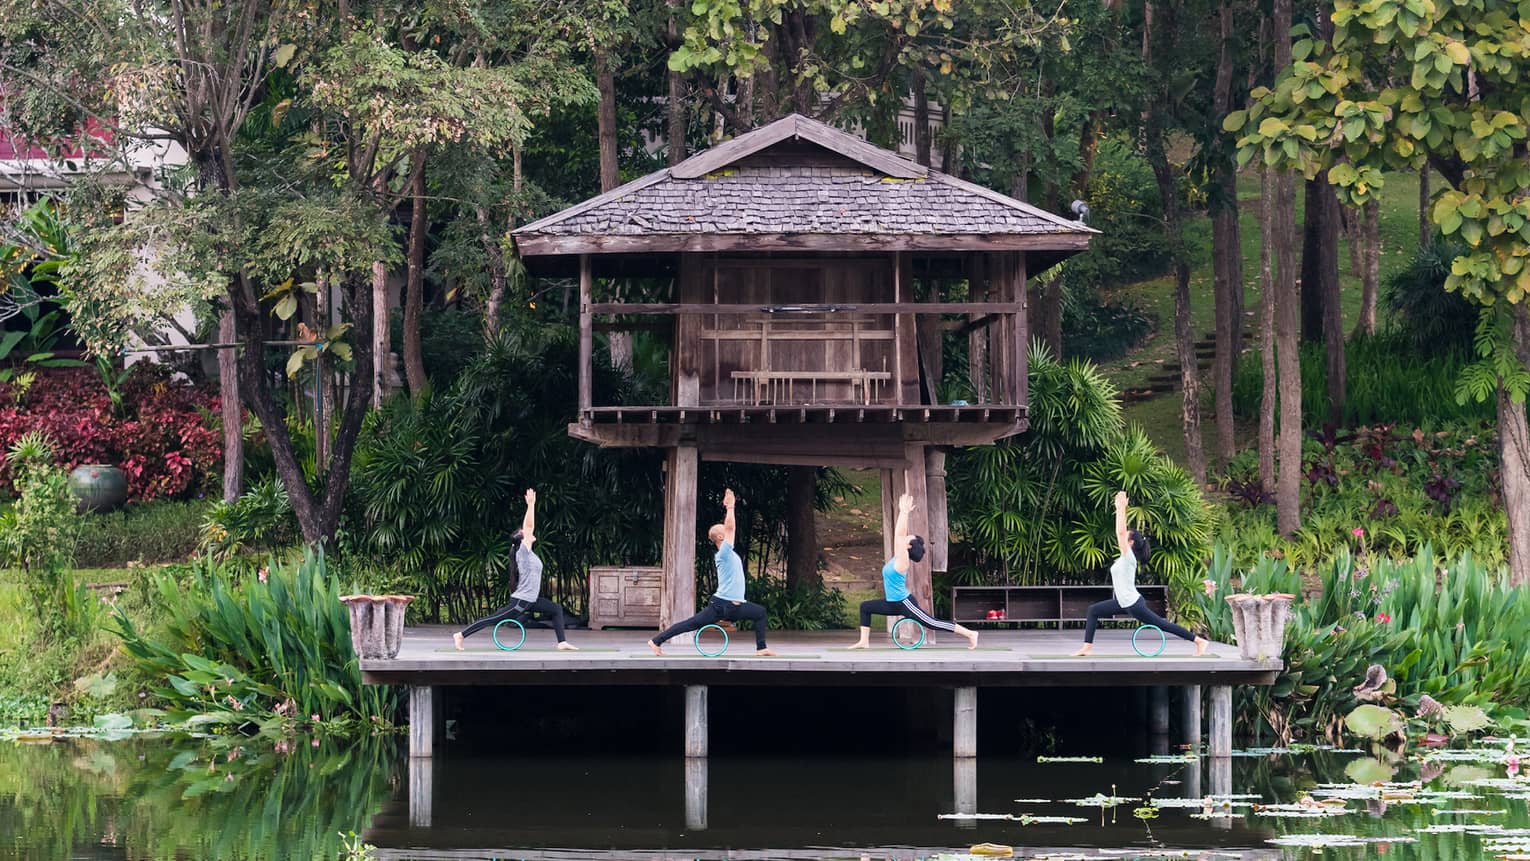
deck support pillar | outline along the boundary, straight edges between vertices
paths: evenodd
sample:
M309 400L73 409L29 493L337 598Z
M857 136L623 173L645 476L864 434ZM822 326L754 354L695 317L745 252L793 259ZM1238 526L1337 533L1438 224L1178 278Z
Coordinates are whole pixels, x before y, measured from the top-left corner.
M408 689L409 751L411 757L433 757L433 743L436 735L437 723L436 693L434 687L411 685Z
M408 761L408 813L410 828L431 828L433 821L433 758L411 756Z
M694 442L684 442L668 450L666 462L662 592L659 627L664 630L676 622L690 617L696 612L695 573L698 461L700 452ZM693 643L693 634L683 634L671 641L681 645Z
M1198 753L1202 740L1202 691L1200 685L1188 685L1183 688L1183 714L1184 736L1185 743L1193 753Z
M1225 759L1231 757L1232 747L1232 687L1225 685L1217 685L1211 687L1209 732L1210 736L1208 755L1215 759Z
M685 772L685 807L686 827L688 831L705 831L708 826L708 759L701 757L687 757L684 764Z
M960 814L974 814L978 813L977 800L977 759L973 757L956 757L953 761L953 780L954 812ZM955 824L958 829L974 829L978 822L974 819L956 819Z
M703 685L685 686L685 757L690 758L704 758L708 756L708 687Z
M1222 757L1209 760L1211 793L1219 802L1226 801L1233 791L1232 776L1232 757ZM1216 829L1229 830L1232 826L1232 818L1225 816L1217 816L1210 819L1211 826Z
M954 715L953 754L957 759L977 757L977 687L959 687L954 690Z
M1165 686L1157 685L1149 688L1148 706L1149 716L1149 731L1152 736L1167 736L1169 732L1170 712L1168 690Z

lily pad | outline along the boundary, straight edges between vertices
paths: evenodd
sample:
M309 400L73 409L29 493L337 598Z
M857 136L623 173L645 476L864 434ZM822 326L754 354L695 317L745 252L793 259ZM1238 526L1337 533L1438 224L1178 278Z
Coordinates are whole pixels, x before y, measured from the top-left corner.
M1403 722L1399 715L1391 710L1383 707L1365 703L1353 710L1345 719L1345 725L1351 733L1372 740L1380 740L1403 730Z
M1394 769L1377 759L1373 758L1352 759L1344 769L1345 776L1357 784L1370 784L1389 781L1395 773Z
M1475 706L1449 706L1444 709L1443 714L1444 721L1457 733L1475 732L1491 727L1494 723L1481 707Z

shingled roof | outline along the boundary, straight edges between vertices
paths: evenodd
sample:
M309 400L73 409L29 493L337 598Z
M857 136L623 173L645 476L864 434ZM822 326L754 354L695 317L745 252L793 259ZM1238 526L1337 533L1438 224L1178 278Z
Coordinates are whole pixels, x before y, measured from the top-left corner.
M1054 259L1085 249L1094 230L996 192L925 167L817 121L794 114L692 157L514 231L521 256L692 251L1020 250L1050 252L1039 256Z

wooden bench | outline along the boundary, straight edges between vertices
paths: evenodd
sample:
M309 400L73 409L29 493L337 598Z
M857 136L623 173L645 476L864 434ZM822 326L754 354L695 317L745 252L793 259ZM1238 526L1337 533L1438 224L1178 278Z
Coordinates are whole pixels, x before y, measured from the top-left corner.
M766 403L794 404L797 384L802 383L809 393L808 404L818 404L818 383L848 383L852 390L852 401L869 405L875 400L872 393L873 384L890 380L892 375L888 372L853 369L843 371L815 371L765 370L735 371L730 374L734 384L734 401L741 401L740 385L745 384L752 390L750 402L755 405Z
M1112 598L1113 592L1109 585L1093 586L998 586L952 587L952 610L955 621L965 625L999 622L1056 623L1060 629L1063 623L1083 623L1086 619L1089 605ZM1161 616L1168 617L1168 589L1161 585L1138 585L1137 589L1147 601L1148 607ZM988 619L987 614L991 609L1005 612L1002 620Z

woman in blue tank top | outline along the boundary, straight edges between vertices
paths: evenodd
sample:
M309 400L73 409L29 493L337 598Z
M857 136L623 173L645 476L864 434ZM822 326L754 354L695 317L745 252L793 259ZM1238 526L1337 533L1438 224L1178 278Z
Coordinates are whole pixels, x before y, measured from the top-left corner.
M869 647L870 623L872 614L912 618L929 628L953 632L969 640L969 649L976 649L978 633L951 622L936 619L923 610L913 599L907 587L907 574L913 564L921 561L925 553L925 543L922 537L910 534L908 526L909 516L914 507L912 495L904 494L899 499L899 512L895 527L894 545L897 549L897 554L882 567L885 600L870 600L860 604L860 639L849 649L865 649Z

